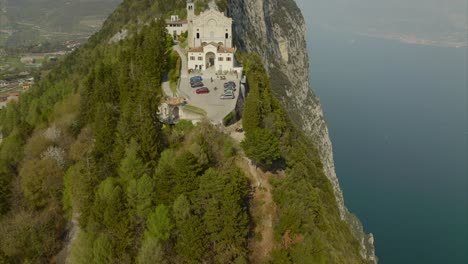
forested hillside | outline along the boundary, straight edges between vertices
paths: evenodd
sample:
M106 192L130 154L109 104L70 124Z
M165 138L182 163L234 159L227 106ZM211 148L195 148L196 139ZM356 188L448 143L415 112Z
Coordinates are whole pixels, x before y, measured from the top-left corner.
M72 263L256 263L254 246L264 239L257 231L263 216L254 210L252 174L245 166L247 157L263 171L271 176L272 194L276 210L273 221L272 251L263 256L263 261L274 263L363 263L359 253L359 244L352 236L347 225L340 218L331 184L325 176L315 147L290 121L279 101L272 95L269 78L257 54L238 54L239 60L244 64L250 90L245 106L242 123L245 130L245 140L240 144L216 127L206 122L196 125L183 121L174 126L164 126L156 117L162 97L161 82L163 74L171 70L168 62L172 44L162 19L170 12L183 12L185 1L147 0L125 0L106 22L102 30L58 65L15 103L0 111L0 126L4 137L0 149L0 263L62 263L67 259ZM122 28L130 30L129 38L111 45L109 39ZM207 5L203 0L198 6L202 8Z

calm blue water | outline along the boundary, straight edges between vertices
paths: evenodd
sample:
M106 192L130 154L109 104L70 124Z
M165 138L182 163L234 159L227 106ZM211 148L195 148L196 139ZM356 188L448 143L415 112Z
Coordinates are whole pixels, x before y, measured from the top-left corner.
M377 254L382 264L421 263L468 263L468 226L467 115L467 57L464 49L454 49L401 44L397 42L322 31L309 26L308 40L311 58L311 75L313 88L321 99L334 145L336 166L347 205L362 221L367 231L374 232Z

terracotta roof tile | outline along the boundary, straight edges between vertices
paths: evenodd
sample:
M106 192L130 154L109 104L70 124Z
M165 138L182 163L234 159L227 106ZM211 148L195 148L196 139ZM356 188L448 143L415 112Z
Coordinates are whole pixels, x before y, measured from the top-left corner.
M166 103L167 104L171 106L176 106L181 105L186 103L186 99L181 97L175 97L177 98L172 98L167 100Z
M166 19L166 24L188 24L188 22L189 21L185 20L171 21L170 19Z
M203 52L203 47L194 47L192 48L191 49L190 47L189 52Z
M237 49L233 48L227 48L222 45L215 42L209 42L211 43L206 43L202 46L198 47L194 47L190 49L189 48L189 52L203 52L205 46L212 45L216 47L219 54L220 53L235 53Z
M218 52L221 53L235 53L236 49L234 48L225 48L224 46L221 46L218 48Z

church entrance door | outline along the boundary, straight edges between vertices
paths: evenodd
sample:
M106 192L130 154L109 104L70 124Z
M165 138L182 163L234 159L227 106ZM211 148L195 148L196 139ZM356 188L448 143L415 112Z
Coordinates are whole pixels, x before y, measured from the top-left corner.
M216 55L212 52L208 52L206 55L207 68L209 68L213 66L215 66L215 59Z

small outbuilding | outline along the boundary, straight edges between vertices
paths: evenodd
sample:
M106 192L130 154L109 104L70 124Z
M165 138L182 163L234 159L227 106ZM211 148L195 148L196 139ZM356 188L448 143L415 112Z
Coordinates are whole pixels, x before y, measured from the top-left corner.
M179 16L175 15L172 15L170 20L166 20L166 28L169 34L171 34L174 39L176 40L180 37L179 36L186 32L188 29L188 21L179 19Z
M180 120L181 116L181 108L187 104L187 100L185 98L179 97L175 97L177 98L172 98L167 100L163 103L161 105L159 111L160 109L160 121L164 123L170 124L174 124L178 122Z

